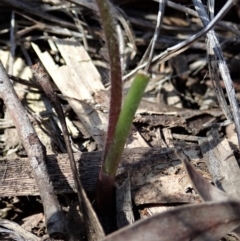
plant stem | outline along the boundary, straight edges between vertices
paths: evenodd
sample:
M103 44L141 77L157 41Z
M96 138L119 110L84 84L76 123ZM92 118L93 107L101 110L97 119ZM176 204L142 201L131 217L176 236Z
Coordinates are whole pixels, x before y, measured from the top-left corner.
M137 109L149 80L149 76L143 72L139 72L135 77L131 87L125 99L117 124L112 144L109 149L108 153L103 165L103 173L113 178L115 177L117 168L121 158L125 143L129 134L129 133L135 113Z
M110 79L111 83L110 98L110 107L109 114L108 129L105 144L104 152L103 157L103 161L106 157L107 153L112 141L116 126L119 115L121 110L122 96L122 80L121 67L119 47L116 29L116 22L114 16L114 10L111 4L108 0L96 0L98 7L103 30L104 31L105 39L108 51L110 70Z

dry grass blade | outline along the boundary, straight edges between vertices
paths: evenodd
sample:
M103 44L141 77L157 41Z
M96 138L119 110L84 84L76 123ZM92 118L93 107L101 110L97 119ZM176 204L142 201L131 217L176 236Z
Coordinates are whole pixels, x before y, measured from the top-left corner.
M11 0L4 0L7 4L19 9L23 10L40 17L54 23L62 26L63 27L67 27L71 29L76 29L76 27L75 25L62 20L56 17L52 16L49 14L39 10L31 6L23 1Z
M185 6L183 6L179 4L175 3L171 1L167 1L167 6L171 7L172 8L188 14L192 16L198 17L198 13L192 9L189 8ZM219 26L223 29L230 31L238 36L240 36L240 32L236 29L234 27L230 26L224 22L222 21L220 21L216 24ZM155 0L153 1L158 1L156 0Z
M150 218L139 221L134 224L108 236L108 237L102 241L123 241L127 240L132 241L138 240L139 241L149 241L147 240L156 241L184 241L188 240L201 241L214 241L218 240L225 235L230 232L240 224L240 218L239 214L240 210L240 203L235 201L226 201L224 202L211 202L195 205L191 205L177 208L167 212L153 216Z
M10 52L11 53L9 59L9 73L12 74L13 72L13 67L15 55L16 44L15 39L15 27L16 29L15 23L16 25L15 20L15 13L16 12L12 11L11 18L10 36L11 47Z
M85 7L94 11L95 12L97 12L97 7L93 2L86 0L66 0L66 1L74 3L77 5Z
M214 48L218 49L218 53L221 53L220 43L219 43L214 30L211 30L207 35L207 50L209 61L208 63L209 67L209 73L213 82L218 100L221 107L225 115L228 120L232 120L232 116L231 112L228 107L227 104L223 91L223 90L220 85L219 73L218 70L217 66L218 60L219 57L223 57L220 59L224 61L223 56L223 55L219 56L214 53ZM208 2L208 7L210 15L210 19L214 19L214 0L212 0ZM204 7L199 13L201 12L202 16L202 21L207 23L208 17L206 13ZM201 6L200 2L199 0L199 3Z
M23 240L40 241L41 239L33 234L29 232L24 229L19 225L11 221L4 219L0 219L0 226L5 228L3 229L0 228L0 232L11 233L11 236L16 236L15 240L21 241Z
M210 23L203 29L191 37L184 41L172 47L166 49L165 51L153 58L153 62L156 62L161 63L166 61L183 52L189 48L192 44L198 40L214 27L220 19L222 19L232 6L238 2L235 0L236 1L228 0L224 6ZM139 66L123 77L124 80L130 77L136 73L139 70L143 68L147 65L147 61L145 63Z
M121 24L124 29L129 41L130 45L132 45L131 49L133 50L131 54L130 58L133 59L137 52L137 47L135 41L135 37L134 30L133 30L131 25L129 21L128 20L128 16L126 16L126 13L119 8L116 8L118 14L117 19L118 17L118 20ZM125 69L128 61L125 60L123 64L122 69L126 70ZM122 56L121 57L123 58L125 54Z
M239 166L231 148L230 147L228 142L225 138L220 140L219 134L217 128L211 128L210 134L208 138L199 140L200 145L203 155L208 167L210 174L211 172L212 179L216 187L224 191L233 198L240 200L240 191L238 186L240 179L240 171Z
M228 96L228 97L232 110L233 117L236 129L238 136L238 142L240 145L240 124L239 109L233 85L227 65L224 59L223 54L221 50L220 44L213 30L212 30L207 33L207 35L210 49L208 49L210 56L213 55L212 57L217 60L217 65L220 73L224 82ZM222 109L228 119L232 119L231 114L228 107L219 83L219 80L214 78L213 80L215 83L216 88L217 86L216 92L218 96L219 102ZM209 19L202 3L200 0L193 0L195 7L198 12L201 19L205 27L210 23ZM215 73L216 73L217 69L213 66ZM215 75L211 77L215 77L218 75L213 73ZM214 62L216 61L212 61L210 62ZM215 55L216 57L213 56Z
M142 59L140 63L143 63L141 62L145 61L145 56L146 58L149 54L147 64L145 68L146 73L148 71L152 61L155 45L159 34L162 21L164 15L165 7L167 1L165 0L159 0L159 9L157 19L157 21L154 34L152 39Z

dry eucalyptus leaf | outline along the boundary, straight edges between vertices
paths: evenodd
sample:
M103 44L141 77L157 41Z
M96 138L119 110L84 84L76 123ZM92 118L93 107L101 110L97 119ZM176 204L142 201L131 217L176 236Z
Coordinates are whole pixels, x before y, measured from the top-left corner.
M188 160L187 156L180 150L175 150L176 155L183 163L190 179L195 189L204 201L222 201L230 199L230 197L224 192L212 185L204 179L202 175L199 174L196 170L190 163ZM237 227L233 232L236 236L240 238L240 227Z
M232 201L217 202L210 202L193 205L188 205L171 210L167 212L156 215L150 218L141 220L132 225L122 229L106 237L103 241L136 241L134 240L143 241L149 241L147 240L156 241L184 241L188 240L201 241L211 241L218 240L225 235L240 225L240 202L236 201Z
M184 154L182 150L175 150L175 154L183 163L190 179L195 189L204 201L221 201L228 200L230 197L225 193L209 183L201 174L197 172L193 166L190 163L187 156Z

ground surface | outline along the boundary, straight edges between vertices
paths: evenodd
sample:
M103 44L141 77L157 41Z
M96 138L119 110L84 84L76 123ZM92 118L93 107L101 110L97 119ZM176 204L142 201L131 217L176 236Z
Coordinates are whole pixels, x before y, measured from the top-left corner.
M148 217L157 212L162 212L181 204L201 202L200 198L193 189L181 162L172 151L176 148L181 147L190 160L202 175L210 182L217 183L230 195L239 198L240 193L234 185L230 184L238 181L238 166L239 153L237 133L232 122L231 103L228 98L224 81L217 59L207 53L207 42L204 36L185 51L163 62L157 56L149 69L151 79L134 119L131 134L128 140L116 181L119 186L129 174L131 185L131 198L133 202L135 219ZM60 97L64 111L83 185L93 203L108 119L109 96L108 57L103 35L98 19L95 3L90 1L75 1L41 0L30 1L26 0L17 1L9 0L0 2L0 58L9 74L27 80L32 77L29 67L37 62L41 63L51 78L52 85ZM41 238L46 234L44 216L38 189L26 154L9 113L1 101L1 122L0 199L0 218L18 223L26 230ZM69 213L77 196L73 195L74 184L58 119L49 101L41 90L12 77L15 89L41 141L45 145L49 161L48 165L50 175L64 212ZM153 36L157 17L158 1L138 1L126 0L121 2L113 1L113 6L118 21L116 26L121 45L121 59L123 72L124 94L128 91L135 69L148 61L143 56ZM194 10L192 1L182 0L170 2L166 8L160 32L153 55L158 56L167 49L191 37L203 28L201 21L194 11L187 13L186 9L175 10L178 5ZM235 5L214 29L235 90L239 102L240 78L239 71L240 61L239 26L240 28L239 5ZM216 171L209 163L210 159L225 160L230 157L231 168L222 167ZM220 106L218 99L220 91L214 81L218 81L222 89L222 97L228 101ZM220 9L225 1L217 1L216 12ZM0 231L0 240L9 240L4 233ZM105 228L108 233L117 226ZM231 167L237 170L233 174Z

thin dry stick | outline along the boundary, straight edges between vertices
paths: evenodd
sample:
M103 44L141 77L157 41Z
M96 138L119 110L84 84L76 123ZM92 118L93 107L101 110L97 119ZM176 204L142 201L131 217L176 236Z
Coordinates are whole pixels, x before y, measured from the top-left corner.
M198 17L198 13L192 9L188 8L189 7L183 6L181 5L168 0L167 2L167 6L180 11L186 14L188 14L192 16ZM219 22L215 24L222 28L233 33L238 36L240 36L240 31L239 31L230 25L234 25L230 23L228 23L228 24L223 21L219 21ZM157 1L159 0L155 0L153 1Z
M224 6L215 17L208 25L208 26L203 29L196 34L182 42L174 46L167 49L162 53L155 57L153 59L152 63L156 62L161 63L166 61L181 53L186 50L193 45L193 43L200 39L203 36L214 27L217 23L230 9L233 6L239 1L237 0L228 0L226 4ZM136 73L139 70L143 68L147 65L147 61L145 63L139 66L123 77L123 80L125 80Z
M27 86L31 88L36 88L42 90L42 87L37 83L23 79L12 75L8 74L8 77L12 80L16 82Z
M10 36L10 47L11 45L10 51L10 55L8 65L8 70L10 74L13 74L13 68L15 56L16 43L15 40L15 13L16 12L12 11L11 18Z
M63 27L66 27L72 29L76 29L76 27L74 24L64 21L59 18L53 16L49 14L39 10L39 9L33 7L29 4L24 3L23 1L15 0L2 0L2 1L7 3L7 4L19 9L24 10L25 13L27 11L34 15L38 16L41 18L59 25Z
M65 235L65 218L60 207L51 182L49 176L45 163L46 159L45 147L43 145L40 141L34 129L33 128L26 112L18 98L16 93L11 83L1 62L0 63L0 95L4 102L17 129L20 138L27 153L32 169L33 169L34 177L38 186L43 205L46 222L47 229L50 237L55 238L63 238Z
M97 239L101 239L105 236L101 226L95 213L94 212L83 188L79 177L70 141L69 134L66 123L64 114L59 100L56 94L51 86L48 74L44 70L38 63L30 67L36 80L41 86L47 96L50 100L58 116L62 127L64 139L66 145L68 156L69 156L70 164L76 189L78 195L79 207L81 212L81 216L82 222L84 219L85 228L81 230L88 236L89 241L94 239L88 235L92 234L87 230L91 229L96 233Z
M157 23L155 29L154 35L151 42L152 43L150 47L150 51L147 66L146 64L145 71L147 72L149 70L152 60L155 47L157 39L159 34L162 21L165 10L165 7L167 0L159 0L159 9L157 19Z
M82 23L79 18L78 13L77 14L76 10L71 10L72 17L75 23L77 28L78 28L79 32L82 33L82 37L83 35L82 39L84 47L86 50L87 51L89 50L89 46L86 36L85 30Z
M224 82L226 89L231 108L232 108L232 112L236 130L238 138L238 144L240 144L240 114L238 105L234 89L233 83L230 76L229 70L223 56L218 39L217 39L213 30L207 33L208 40L211 42L211 47L215 54L217 58L218 62L217 61L218 68ZM210 23L209 19L202 3L201 0L193 0L195 7L198 12L202 22L205 27ZM232 119L230 114L228 108L226 101L225 101L223 96L219 97L222 109L228 119ZM216 83L217 87L218 83ZM221 94L221 90L219 93ZM220 86L218 89L219 90Z
M158 0L159 2L159 8L158 12L157 21L154 34L152 39L148 46L148 47L145 52L140 62L140 65L144 63L144 60L145 62L148 56L147 66L146 64L145 71L147 72L149 68L152 61L153 55L153 53L157 39L159 34L162 21L163 16L164 14L165 6L167 1L165 0Z
M97 9L97 7L94 1L84 0L67 0L65 1L70 2L80 6L84 7L93 11L95 12L99 11Z

